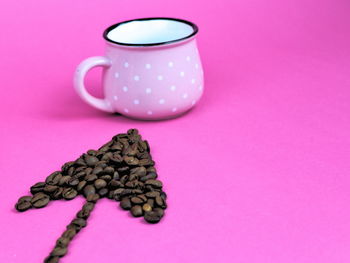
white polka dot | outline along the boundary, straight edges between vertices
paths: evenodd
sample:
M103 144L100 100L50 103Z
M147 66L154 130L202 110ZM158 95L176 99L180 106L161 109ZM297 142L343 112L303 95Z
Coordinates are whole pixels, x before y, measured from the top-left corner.
M146 88L146 93L149 94L152 92L151 88Z
M172 112L176 112L177 110L177 108L175 106L173 109L172 107Z
M193 85L195 83L195 79L192 79L191 82Z
M165 102L165 100L164 99L160 99L159 102L159 104L164 104Z
M176 89L176 85L175 87L174 85L169 88L173 91L177 90Z
M126 108L124 108L124 112L128 113L130 111Z
M135 81L139 81L140 79L141 78L137 75L135 75L134 78Z
M183 93L183 97L185 100L188 96L188 94L186 92L184 95Z
M146 64L145 67L146 69L150 69L151 67L151 65L150 64Z
M204 89L203 88L200 84L199 89L200 90Z
M173 67L174 63L173 65L173 62L169 62L168 65L169 67Z
M185 73L186 72L181 71L180 74L181 77L184 77Z
M160 75L156 78L159 80L163 80L163 76L161 75Z
M128 91L128 87L124 86L123 89L124 92L127 92Z
M148 116L149 115L152 115L153 113L153 112L149 110L150 111L147 111Z
M118 100L118 98L115 94L113 97L114 100Z
M191 58L188 56L186 58L187 61L190 61Z
M125 62L124 65L125 68L128 68L129 67L129 63L127 62Z
M137 105L141 102L137 99L135 99L134 102L135 105Z
M194 99L192 102L192 104L193 106L196 102Z
M197 70L199 67L199 66L196 62L195 67Z
M117 71L114 76L116 77L114 78L119 78L119 73Z

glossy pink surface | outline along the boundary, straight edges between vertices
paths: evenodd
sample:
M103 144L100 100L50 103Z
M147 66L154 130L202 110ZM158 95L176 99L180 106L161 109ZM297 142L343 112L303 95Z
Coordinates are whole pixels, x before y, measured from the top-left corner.
M1 142L0 175L2 180L0 195L0 262L33 263L41 262L84 201L80 198L68 202L58 201L41 210L33 210L20 214L14 211L13 206L19 196L26 194L31 184L41 180L51 171L58 169L63 162L74 159L85 150L97 147L118 133L136 126L150 143L159 173L169 197L169 208L163 221L157 225L148 225L130 217L113 202L102 200L93 212L88 225L72 243L68 254L61 262L229 262L252 263L344 263L350 261L350 161L350 69L349 1L314 0L184 1L140 1L69 1L19 0L0 2L1 39L0 43L1 101ZM200 29L198 43L205 72L206 89L201 100L192 111L180 118L159 122L142 122L104 113L92 108L79 99L72 87L72 77L77 64L88 56L103 54L105 42L101 40L101 30L118 21L146 16L167 16L184 18L197 23ZM87 84L92 94L101 95L99 70L88 75Z

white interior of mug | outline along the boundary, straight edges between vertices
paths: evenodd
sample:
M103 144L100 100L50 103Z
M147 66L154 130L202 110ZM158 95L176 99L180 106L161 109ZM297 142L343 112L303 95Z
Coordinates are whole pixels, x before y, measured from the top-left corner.
M113 28L108 31L105 36L106 36L107 40L120 44L131 45L149 45L166 43L184 39L196 33L197 29L194 25L186 21L172 19L160 18L153 18L149 19L134 20L125 22L118 24Z

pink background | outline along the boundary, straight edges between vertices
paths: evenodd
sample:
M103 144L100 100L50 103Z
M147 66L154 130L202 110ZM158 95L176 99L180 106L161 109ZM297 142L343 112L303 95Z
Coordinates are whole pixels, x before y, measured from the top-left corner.
M104 200L98 204L87 226L73 242L63 262L236 262L244 263L350 262L350 180L349 176L350 166L350 34L349 0L244 0L190 1L138 0L74 1L62 0L0 1L0 11L1 137L0 175L2 180L0 195L0 262L41 262L82 204L82 197L69 202L57 201L43 209L17 213L12 209L18 197L27 193L32 184L43 179L63 163L73 159L89 148L96 148L116 134L136 126L150 143L159 173L169 197L169 208L163 221L157 225L148 225L120 210L116 202ZM200 26L198 40L205 70L206 90L202 100L191 112L179 119L160 122L141 122L99 112L82 102L72 88L72 78L76 65L85 57L104 54L103 30L113 22L147 16L172 16L192 20ZM99 86L100 70L94 70L87 79L92 93L102 95Z

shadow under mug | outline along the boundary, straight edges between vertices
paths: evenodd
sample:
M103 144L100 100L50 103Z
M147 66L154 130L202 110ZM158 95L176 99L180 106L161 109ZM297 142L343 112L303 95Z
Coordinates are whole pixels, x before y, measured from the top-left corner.
M74 79L75 89L83 100L95 108L108 112L117 112L132 118L150 120L156 120L172 118L180 115L192 108L201 98L203 91L203 72L195 37L198 31L198 26L188 21L171 18L144 18L122 22L111 26L105 30L103 36L107 44L105 56L90 57L82 62L77 68ZM89 94L84 85L84 79L87 72L92 68L98 66L104 67L102 79L104 91L104 99L99 99Z

